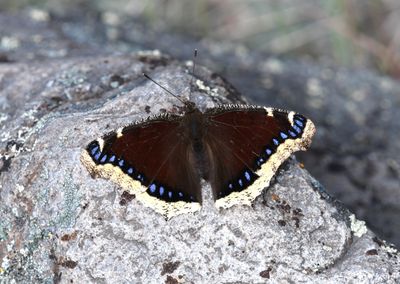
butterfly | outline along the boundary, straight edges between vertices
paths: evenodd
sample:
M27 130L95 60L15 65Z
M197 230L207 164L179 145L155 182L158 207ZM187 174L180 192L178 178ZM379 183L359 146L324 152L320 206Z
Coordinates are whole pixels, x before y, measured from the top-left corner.
M234 205L243 204L249 205L268 185L280 166L293 152L308 149L315 131L314 123L304 116L295 112L259 106L243 105L223 105L202 111L192 102L183 100L184 110L182 114L166 113L151 117L120 128L89 143L82 153L81 161L91 173L115 182L135 196L142 203L163 215L168 219L174 216L199 210L202 202L201 189L201 178L210 183L217 208L228 208Z

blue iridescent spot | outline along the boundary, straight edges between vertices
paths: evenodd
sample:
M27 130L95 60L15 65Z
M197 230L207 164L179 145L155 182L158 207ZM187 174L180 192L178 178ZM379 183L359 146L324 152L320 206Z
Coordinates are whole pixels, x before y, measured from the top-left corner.
M247 181L250 181L251 179L249 172L245 171L245 177Z
M91 152L92 156L96 154L96 153L99 149L99 147L97 146L95 147L91 150Z
M172 198L172 192L170 190L168 193L168 197L171 198Z
M156 191L156 185L155 184L151 184L149 188L150 192L153 193Z
M164 187L160 186L159 191L161 197L164 193Z
M131 166L127 171L130 176L133 172L133 168Z
M303 127L305 125L299 120L295 120L295 122L299 127Z
M179 197L183 197L183 193L182 192L178 192Z
M230 182L228 186L231 190L233 188L233 184L231 183Z
M100 158L101 152L98 152L94 157L95 160L98 160Z
M114 156L116 155L112 155L109 159L109 162L114 162L116 157Z
M294 132L290 130L288 131L291 137L296 137L297 136L295 132L294 134Z
M137 179L143 181L143 178L141 174L138 174L137 177Z
M122 158L119 162L119 166L122 167L124 166L124 161Z
M241 188L243 186L243 182L242 179L239 179L238 182Z
M296 125L293 125L292 129L293 128L299 135L301 133L301 129Z
M279 145L279 141L275 138L273 138L273 142L277 147Z
M190 196L190 200L193 201L194 201L194 197L192 196Z
M285 132L280 132L280 135L282 139L287 139L288 138L287 134L283 133Z
M303 121L305 120L305 118L300 116L296 116L296 119Z
M103 163L106 161L107 157L107 155L105 155L101 158L100 162Z
M272 151L271 150L267 148L265 152L266 152L267 155L271 155Z

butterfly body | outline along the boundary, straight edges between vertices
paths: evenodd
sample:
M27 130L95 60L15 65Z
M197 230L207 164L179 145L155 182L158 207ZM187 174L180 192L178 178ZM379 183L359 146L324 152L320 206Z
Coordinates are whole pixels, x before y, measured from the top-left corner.
M186 132L185 139L184 143L188 143L190 146L190 152L193 153L195 164L199 174L203 179L208 180L208 176L209 160L207 156L205 145L205 140L204 138L207 131L207 119L204 115L199 109L195 108L195 109L187 113L183 117L184 122L181 126L181 131Z

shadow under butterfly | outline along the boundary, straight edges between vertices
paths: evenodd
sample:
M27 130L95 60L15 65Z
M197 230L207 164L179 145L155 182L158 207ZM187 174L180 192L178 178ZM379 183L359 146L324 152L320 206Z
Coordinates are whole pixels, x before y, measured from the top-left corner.
M293 152L307 149L315 132L315 127L312 121L296 112L258 106L240 105L224 105L206 110L202 113L192 102L184 101L155 82L159 86L184 103L184 114L175 114L169 113L151 117L119 129L91 142L82 153L81 161L92 174L112 180L136 196L139 201L163 215L168 219L177 215L196 211L201 208L201 179L208 181L211 185L216 206L220 208L227 208L239 204L249 205L268 185L279 167ZM154 82L149 76L145 76Z

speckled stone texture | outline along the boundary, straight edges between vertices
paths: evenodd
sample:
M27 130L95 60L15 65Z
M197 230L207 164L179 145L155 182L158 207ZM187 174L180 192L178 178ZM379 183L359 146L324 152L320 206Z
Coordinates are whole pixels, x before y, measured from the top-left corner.
M207 39L193 39L161 30L155 31L146 27L131 17L117 14L113 11L86 11L73 4L71 10L58 14L36 9L26 9L22 12L9 14L0 12L0 62L39 62L50 59L63 60L64 58L113 54L123 54L146 49L158 49L184 61L190 59L196 47L199 51L198 62L227 78L244 96L261 105L269 105L286 109L294 109L309 116L319 127L312 147L306 154L300 153L298 157L318 180L329 188L329 192L341 201L381 237L399 246L400 240L400 163L398 136L400 129L400 113L397 108L400 103L400 83L368 70L352 70L314 62L280 58L254 52L239 45Z
M143 71L149 73L161 84L178 94L188 96L190 77L188 66L156 52L141 52L123 56L93 57L29 63L3 63L0 67L2 109L0 143L2 162L0 181L0 281L19 283L197 283L261 283L268 280L274 283L306 282L325 283L395 283L400 281L400 269L397 250L378 238L340 204L329 196L321 186L293 157L282 166L269 189L256 199L252 207L238 206L218 212L213 205L209 186L204 184L205 203L201 212L179 216L167 221L160 215L127 196L117 185L105 179L93 179L79 161L80 152L87 143L104 133L131 122L164 111L178 112L181 103L141 76ZM211 107L217 104L244 102L233 88L217 75L199 66L196 76L198 81L191 98L200 108Z
M261 104L296 110L312 118L318 129L312 148L299 156L306 166L324 185L329 193L337 196L381 235L399 244L399 161L397 137L400 119L398 111L400 84L367 71L348 70L280 59L250 52L239 46L209 41L200 42L162 32L155 32L144 28L128 18L113 24L86 13L60 19L41 10L27 10L21 13L0 15L0 282L11 283L124 283L207 283L292 283L312 282L319 283L395 283L400 281L397 249L377 237L340 204L329 196L321 185L293 159L284 164L269 189L255 201L253 207L237 207L219 212L213 207L208 186L203 186L207 199L202 211L194 215L177 217L168 222L124 193L113 182L91 178L79 162L80 151L89 141L114 128L162 111L179 111L179 103L142 78L141 74L144 70L178 94L187 94L190 79L186 65L154 52L131 53L145 47L158 48L185 60L190 59L194 47L200 50L199 61L228 78L242 94ZM244 103L240 95L227 81L206 69L198 67L199 84L191 98L201 107L209 107L219 103Z

